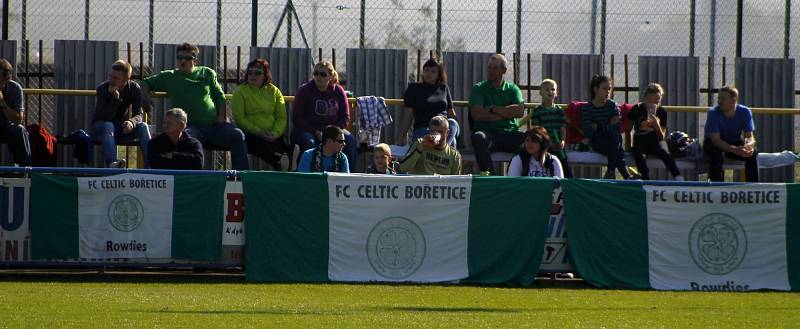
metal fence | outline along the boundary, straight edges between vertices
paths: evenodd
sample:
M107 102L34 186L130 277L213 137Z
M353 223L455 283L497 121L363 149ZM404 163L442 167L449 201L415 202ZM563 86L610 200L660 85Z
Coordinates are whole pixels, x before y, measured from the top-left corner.
M218 46L220 59L226 46L228 57L236 57L236 46L323 48L322 57L340 62L340 70L346 73L345 48L378 48L472 52L531 53L533 57L532 83L541 79L539 55L549 53L606 55L607 67L618 72L625 53L632 57L630 80L637 80L637 55L660 56L698 56L701 61L701 81L717 86L733 82L734 57L797 58L800 51L800 37L794 31L800 19L800 8L790 0L678 0L662 2L639 0L590 0L568 1L531 0L288 0L276 1L254 0L74 0L50 1L4 0L3 39L44 40L44 63L52 63L53 40L110 40L137 45L141 42L147 50L146 63L151 66L153 44L186 42ZM528 69L521 60L516 70L521 78ZM318 61L321 52L313 51L312 56ZM708 76L708 64L713 66L711 80ZM615 65L611 65L610 55L615 55ZM723 66L722 56L728 59Z
M714 88L735 82L735 57L780 58L799 58L800 48L800 23L800 5L790 0L677 0L662 2L639 0L588 0L566 1L536 0L274 0L71 0L51 1L3 0L2 38L19 41L18 71L37 72L41 61L43 76L20 78L27 87L52 87L54 40L119 40L120 58L128 58L128 42L134 54L132 63L143 76L152 73L154 44L187 42L218 47L217 70L223 70L223 57L228 63L247 62L250 46L312 48L312 60L332 59L347 78L346 48L384 48L409 50L409 80L416 79L415 55L420 48L425 57L429 50L460 52L500 52L521 54L509 77L524 86L535 87L541 79L541 54L604 54L605 70L621 82L625 74L629 82L629 90L618 89L615 98L637 101L638 56L697 56L700 62L701 106L713 103ZM28 108L37 108L38 101L50 106L53 100L38 97L29 100ZM144 51L143 61L136 59L140 46ZM41 114L46 122L54 118L46 112ZM800 81L800 70L795 70L795 82ZM532 101L538 101L538 93L532 93ZM31 40L29 50L23 40ZM21 67L22 63L32 63L28 68ZM527 55L534 59L528 64Z

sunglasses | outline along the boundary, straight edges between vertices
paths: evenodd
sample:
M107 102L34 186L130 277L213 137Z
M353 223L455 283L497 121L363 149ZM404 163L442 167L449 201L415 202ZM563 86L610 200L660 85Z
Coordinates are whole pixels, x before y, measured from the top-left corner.
M340 144L344 144L345 143L345 139L337 139L336 142Z
M195 56L182 55L178 55L176 56L177 60L183 60L188 61L196 59Z
M259 76L263 74L263 71L259 70L247 70L247 74L250 75Z
M328 73L326 72L318 71L314 71L313 74L314 76L318 76L322 78L324 78L328 76Z

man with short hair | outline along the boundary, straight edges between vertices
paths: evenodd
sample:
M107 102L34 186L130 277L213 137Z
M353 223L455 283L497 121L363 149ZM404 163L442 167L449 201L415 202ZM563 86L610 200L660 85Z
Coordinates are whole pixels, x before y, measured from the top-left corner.
M31 150L27 131L22 124L24 116L24 100L22 88L18 83L12 80L13 76L13 66L5 59L0 58L0 111L0 142L4 142L8 144L13 156L13 161L20 166L31 166Z
M163 129L163 133L150 140L148 154L147 154L152 169L173 169L200 170L203 166L203 155L202 144L196 139L191 136L185 131L188 120L187 115L181 108L174 108L167 111L162 123Z
M328 125L323 130L321 136L321 143L316 147L306 150L302 156L298 166L298 172L305 172L309 173L320 172L335 172L350 173L348 159L342 152L346 144L344 132L341 128L335 125Z
M723 167L724 157L745 161L745 176L747 182L758 182L758 171L756 141L753 133L755 129L751 109L738 103L739 92L735 87L725 86L718 91L718 105L708 111L705 127L705 138L703 148L708 157L709 165L708 169L709 175L709 180L719 182L725 181Z
M99 85L96 89L96 106L92 126L93 138L102 142L106 166L114 168L122 168L126 167L125 159L117 159L116 143L130 142L138 138L143 155L148 154L148 145L150 138L149 126L143 121L143 113L141 103L141 87L134 81L130 80L132 72L131 65L123 60L117 60L112 64L108 79ZM145 156L144 167L148 168L149 163Z
M494 54L488 60L488 79L473 85L469 101L473 132L472 139L476 160L481 172L488 172L494 175L494 168L492 164L491 152L496 151L512 153L516 152L524 141L525 137L524 133L520 132L518 119L524 116L524 102L521 91L518 86L503 79L508 67L508 62L502 54Z
M429 132L424 136L413 141L408 152L400 164L399 168L401 172L420 175L457 175L461 173L461 154L447 142L447 138L450 132L447 118L438 114L432 118L429 123Z
M178 65L177 69L163 71L143 80L143 92L147 105L151 104L150 91L158 91L167 92L172 106L184 109L189 117L188 127L187 131L194 137L207 146L211 144L230 148L233 170L245 170L249 169L244 133L232 124L227 122L226 112L227 106L222 89L217 80L216 72L210 68L196 65L197 61L198 47L185 43L177 47L176 56Z

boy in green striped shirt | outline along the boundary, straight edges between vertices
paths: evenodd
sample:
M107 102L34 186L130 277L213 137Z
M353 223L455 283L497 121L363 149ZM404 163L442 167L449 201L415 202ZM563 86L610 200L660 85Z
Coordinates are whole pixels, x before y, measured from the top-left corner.
M541 104L534 109L530 115L531 124L541 126L545 128L552 142L549 151L558 157L563 167L565 177L572 177L572 173L567 162L567 158L564 146L564 140L566 133L566 127L567 119L564 112L559 105L555 104L554 100L558 95L557 82L551 79L544 79L540 85L540 94L542 98ZM522 118L524 120L529 118Z

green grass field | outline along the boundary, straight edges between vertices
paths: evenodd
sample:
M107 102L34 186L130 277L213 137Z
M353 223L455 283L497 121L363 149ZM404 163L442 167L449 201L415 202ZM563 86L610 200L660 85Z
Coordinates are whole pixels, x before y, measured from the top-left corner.
M579 282L540 281L538 287L524 288L424 285L346 284L248 284L238 275L217 275L91 274L45 275L0 273L0 328L118 327L139 328L195 328L218 327L231 328L250 327L273 328L498 328L538 327L543 328L738 328L800 327L800 295L793 293L707 293L601 290L588 287Z

